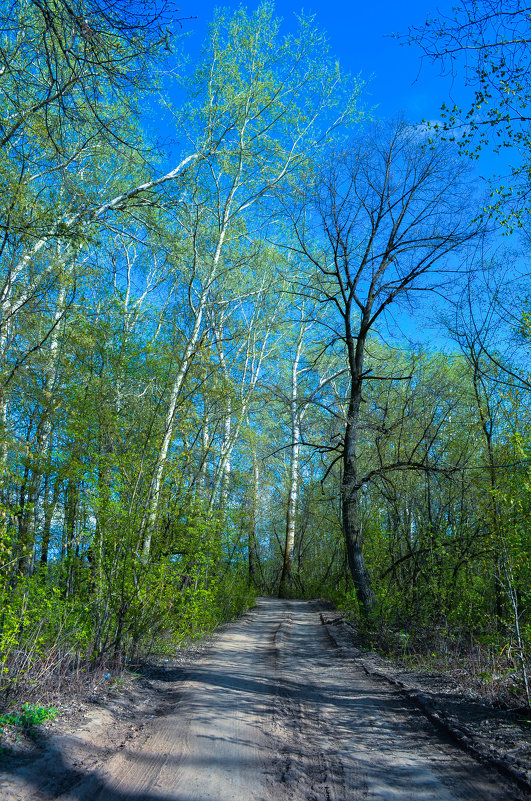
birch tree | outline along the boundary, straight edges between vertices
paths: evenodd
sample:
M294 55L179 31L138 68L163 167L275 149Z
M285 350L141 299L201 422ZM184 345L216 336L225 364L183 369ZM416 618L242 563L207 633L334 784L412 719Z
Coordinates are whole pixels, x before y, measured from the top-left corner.
M146 148L146 142L139 123L137 105L149 84L152 89L156 63L162 49L155 16L150 17L147 7L95 0L78 9L75 3L24 0L20 3L7 4L0 14L0 106L1 110L0 141L3 155L0 169L3 187L1 252L3 261L1 300L2 324L25 304L36 283L43 280L36 268L37 256L60 239L79 249L80 226L101 213L123 191L102 197L101 191L108 181L95 180L95 168L104 156L104 148L112 149L114 161L122 163ZM46 274L53 273L53 254L48 263L40 262Z
M296 536L297 514L300 489L300 467L301 447L313 442L313 437L304 439L303 424L305 416L312 404L318 404L322 390L335 380L344 372L334 360L326 362L322 357L316 361L311 357L311 349L315 350L315 343L311 341L312 330L316 325L316 311L308 312L303 303L298 310L300 321L296 323L296 335L291 356L289 391L284 400L289 409L289 427L290 431L289 454L289 469L282 570L279 583L279 597L285 597L289 594L293 565ZM283 396L278 389L275 394Z
M183 237L190 243L190 256L193 272L189 296L193 321L178 368L171 382L164 434L154 468L143 545L144 560L148 558L156 522L164 470L168 457L178 402L187 370L194 356L208 306L223 298L221 287L227 271L237 268L242 249L249 246L270 217L274 196L283 182L294 179L338 126L353 117L358 87L347 88L337 67L327 60L325 40L303 19L295 35L281 37L279 21L274 18L272 6L266 2L252 15L241 9L230 17L221 12L213 24L199 65L190 85L190 100L183 114L176 119L196 154L205 154L189 173L190 180L176 201L176 238ZM226 428L226 443L233 438Z
M33 325L34 341L20 333L32 331L31 319L42 316L42 301L75 281L80 263L84 262L94 234L101 235L101 225L133 199L176 178L190 162L187 153L174 169L159 170L147 166L148 141L139 120L143 93L154 89L166 43L159 25L167 23L166 38L171 37L170 7L163 2L156 11L143 4L91 0L82 7L75 3L26 0L7 4L0 12L0 130L3 201L0 216L0 382L12 382L14 368L28 368L41 346L53 343L58 320L51 316L49 332ZM3 390L0 399L0 418L7 422L7 392ZM6 448L1 461L5 468Z

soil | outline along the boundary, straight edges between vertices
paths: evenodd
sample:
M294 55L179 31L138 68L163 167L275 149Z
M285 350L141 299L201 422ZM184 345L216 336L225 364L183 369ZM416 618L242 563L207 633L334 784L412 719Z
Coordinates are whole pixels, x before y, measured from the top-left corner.
M531 799L531 729L527 716L501 709L460 691L448 676L411 671L359 648L352 628L325 603L260 599L254 609L198 647L182 649L174 659L135 667L137 673L111 685L103 680L99 693L70 705L58 719L39 726L32 738L22 737L4 752L0 773L0 800L9 801L288 801L500 801Z

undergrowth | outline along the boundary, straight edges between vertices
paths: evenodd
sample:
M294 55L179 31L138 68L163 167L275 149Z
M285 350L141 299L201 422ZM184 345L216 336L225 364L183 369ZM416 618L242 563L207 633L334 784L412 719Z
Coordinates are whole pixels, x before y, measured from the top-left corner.
M191 585L174 587L171 574L160 585L161 597L146 597L144 608L120 608L107 620L107 632L104 637L96 615L91 617L81 604L63 599L49 588L45 588L53 601L53 616L47 603L26 603L32 590L45 596L37 584L37 579L25 581L26 596L20 591L4 608L3 625L0 629L0 711L5 713L0 720L11 725L23 725L10 720L31 721L31 714L37 725L38 710L50 709L75 697L96 697L109 687L109 682L120 676L129 665L162 653L166 655L210 633L219 625L238 616L254 603L254 594L239 576L226 576L224 580L210 581L205 577ZM10 612L13 626L7 627Z
M526 707L526 695L519 652L514 643L501 632L488 637L461 630L450 631L435 627L420 627L413 629L399 628L386 622L367 622L357 616L352 618L361 645L397 662L409 670L448 674L461 689L483 696L493 703L505 707Z
M45 707L33 705L26 703L20 710L0 715L0 734L7 725L25 729L29 729L40 724L48 719L55 719L59 713L55 707Z

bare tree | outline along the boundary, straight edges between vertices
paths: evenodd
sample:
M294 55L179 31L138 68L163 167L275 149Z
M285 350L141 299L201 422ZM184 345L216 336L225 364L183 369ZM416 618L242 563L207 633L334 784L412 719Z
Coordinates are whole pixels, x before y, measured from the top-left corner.
M364 382L377 378L364 366L369 336L385 318L391 305L410 298L413 290L426 290L442 282L444 277L435 270L444 268L452 254L454 270L460 248L478 233L470 220L470 190L465 184L465 165L456 162L451 146L431 148L419 130L402 122L388 125L377 125L359 142L343 153L333 154L305 198L295 222L299 251L313 267L310 279L300 291L328 307L326 323L334 342L344 342L349 374L348 404L341 457L342 461L341 498L343 530L350 570L360 605L367 614L375 607L375 597L363 553L360 494L369 477L360 475L359 438ZM407 465L396 462L378 470L419 469L423 466L413 462Z

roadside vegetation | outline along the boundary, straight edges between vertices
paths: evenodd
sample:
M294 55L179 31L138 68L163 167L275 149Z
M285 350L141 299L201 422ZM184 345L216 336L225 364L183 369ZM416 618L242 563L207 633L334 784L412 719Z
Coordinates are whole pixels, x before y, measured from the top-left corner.
M414 665L449 671L517 704L530 702L531 598L530 340L527 211L529 189L528 146L520 118L490 113L489 97L474 95L475 117L455 111L436 129L410 120L378 121L365 109L362 82L342 73L321 32L305 17L287 33L268 1L252 11L218 11L198 63L184 64L176 9L169 5L100 0L69 4L60 0L23 0L6 6L0 16L1 117L0 304L0 700L5 724L29 726L55 713L46 700L98 676L201 636L250 607L257 594L330 599L350 616L366 643ZM469 52L468 81L507 88L514 41L504 27L504 9L488 1L497 26L478 16L478 37ZM514 191L496 185L487 199L470 165L499 130L514 159ZM526 102L526 74L518 70L507 103ZM493 34L508 68L484 60ZM512 19L523 24L527 10L515 0ZM412 40L426 49L428 33L411 29ZM455 38L465 1L452 26L440 30ZM522 33L519 54L530 51ZM466 135L454 140L461 121Z

